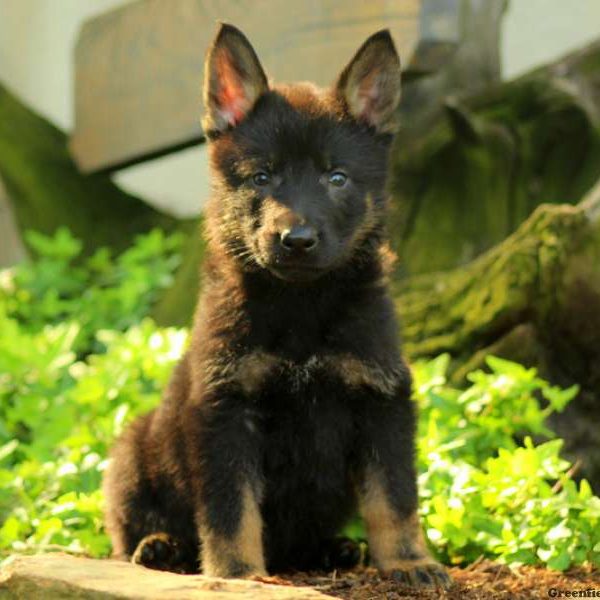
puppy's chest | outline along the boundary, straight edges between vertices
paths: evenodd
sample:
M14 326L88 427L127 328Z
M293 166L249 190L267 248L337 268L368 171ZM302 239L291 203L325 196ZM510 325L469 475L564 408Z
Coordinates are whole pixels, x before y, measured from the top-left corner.
M263 441L265 476L278 481L289 480L298 483L310 480L315 486L314 478L332 481L342 477L356 436L361 408L360 394L356 394L353 386L346 384L340 375L332 372L333 359L325 354L313 355L302 361L295 361L264 352L252 352L239 363L238 375L240 384L254 407L253 422Z
M321 385L316 377L313 383L295 381L286 389L276 381L266 384L259 399L260 405L257 425L262 435L265 477L279 482L286 481L293 487L310 481L313 486L322 481L329 485L336 481L345 479L346 466L351 463L351 457L359 427L358 411L355 401L325 381Z

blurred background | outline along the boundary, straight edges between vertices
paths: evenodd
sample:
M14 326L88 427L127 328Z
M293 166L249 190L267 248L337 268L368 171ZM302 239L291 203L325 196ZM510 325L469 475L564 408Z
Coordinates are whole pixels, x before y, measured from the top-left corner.
M0 4L0 80L32 108L67 132L73 130L75 121L74 106L75 45L83 22L110 10L131 4L131 0L62 0L58 3L52 0L3 0ZM575 0L571 4L560 0L511 0L502 21L499 40L501 72L503 79L509 79L593 40L600 34L600 4L594 0ZM198 214L209 190L203 146L187 150L118 172L114 179L126 189L140 195L152 204L176 215L192 216ZM214 22L207 22L202 25L210 33L214 28ZM198 42L197 53L200 58L206 49ZM311 78L311 71L307 68L304 77Z
M100 482L110 444L131 418L154 407L183 348L202 279L202 206L210 191L206 151L200 123L203 58L219 20L231 22L248 34L268 74L279 81L308 79L327 86L368 35L386 26L391 30L403 62L402 126L390 154L389 242L399 258L391 286L401 319L405 354L414 366L421 415L419 445L423 516L439 558L460 565L485 556L564 570L573 564L600 563L600 497L600 415L600 0L560 0L307 0L298 4L276 0L0 0L0 558L13 553L55 549L106 557L110 547L102 525Z

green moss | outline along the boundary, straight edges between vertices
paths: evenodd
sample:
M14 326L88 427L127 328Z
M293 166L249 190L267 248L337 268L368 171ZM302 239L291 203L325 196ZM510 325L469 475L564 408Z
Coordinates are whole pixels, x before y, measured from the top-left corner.
M171 231L181 227L178 220L157 211L140 199L119 189L106 174L85 175L80 173L68 152L66 135L47 121L24 106L4 87L0 86L0 174L12 201L17 222L22 230L31 229L51 234L60 226L67 226L76 237L82 239L88 253L100 246L110 246L120 251L129 245L134 235L156 227Z
M398 309L402 317L405 348L411 359L435 356L448 351L460 362L466 361L476 352L491 345L525 320L541 325L565 312L561 291L565 274L574 270L573 257L589 262L589 243L582 251L581 240L588 237L589 223L582 209L563 205L559 206L546 205L538 208L530 218L513 234L501 243L465 267L443 272L414 277L401 284L396 284ZM600 240L592 237L595 244L600 244Z

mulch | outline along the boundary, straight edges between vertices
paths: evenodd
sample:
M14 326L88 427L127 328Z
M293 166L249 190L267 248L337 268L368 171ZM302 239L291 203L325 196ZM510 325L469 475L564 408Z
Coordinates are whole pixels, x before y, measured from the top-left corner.
M425 600L436 599L459 600L523 600L558 597L600 597L600 571L589 568L579 568L563 573L535 567L522 567L512 570L505 566L486 560L479 560L465 569L455 568L448 569L455 582L449 590L431 589L415 589L382 577L373 568L363 568L348 572L318 573L298 573L282 578L269 578L274 583L302 586L309 586L333 597L352 600L397 600L406 599ZM592 590L596 594L572 594L574 590L581 591Z

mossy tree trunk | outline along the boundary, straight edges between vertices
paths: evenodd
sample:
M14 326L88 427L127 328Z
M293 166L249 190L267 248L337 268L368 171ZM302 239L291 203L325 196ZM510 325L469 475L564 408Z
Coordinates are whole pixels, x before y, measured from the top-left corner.
M540 203L576 203L594 183L600 172L600 41L544 67L533 71L513 81L492 86L479 93L449 98L432 121L413 125L408 117L395 143L391 171L391 189L393 197L391 220L392 242L401 259L400 274L404 276L447 269L466 263L501 241L518 227Z
M552 381L563 385L580 384L581 393L564 414L554 417L554 426L567 441L567 450L583 459L584 471L596 485L600 485L600 445L597 438L600 427L600 181L579 205L542 205L507 239L466 266L441 273L416 276L396 285L397 306L403 321L403 334L407 353L412 359L431 358L447 351L453 357L452 378L459 384L470 370L484 366L485 355L493 354L535 366Z
M125 192L113 184L109 176L104 174L82 175L77 169L68 152L66 134L24 106L5 88L0 85L0 174L12 203L14 214L21 230L32 229L51 234L58 226L66 226L83 241L86 251L90 252L101 246L109 246L118 249L126 248L135 234L157 227L170 231L181 226L177 220L157 211L140 199Z
M412 358L429 357L449 351L461 365L471 362L474 352L494 344L523 324L534 324L548 336L564 333L558 324L576 327L576 321L583 319L589 326L585 339L586 352L600 352L600 181L582 202L576 205L542 205L508 238L467 265L447 271L416 276L394 284L398 306L404 322L403 330L406 349ZM573 307L578 295L585 295L585 303L575 312Z

